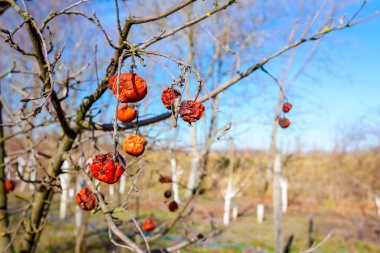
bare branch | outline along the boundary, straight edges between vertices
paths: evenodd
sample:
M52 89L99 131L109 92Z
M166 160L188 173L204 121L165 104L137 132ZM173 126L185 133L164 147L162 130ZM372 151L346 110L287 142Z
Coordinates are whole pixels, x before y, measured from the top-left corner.
M171 36L184 29L200 22L221 11L226 9L231 5L237 2L235 1L237 0L230 0L224 5L209 12L208 12L202 16L195 19L184 24L183 25L176 28L171 31L166 33L167 32L161 33L160 35L153 37L155 38L150 40L146 43L142 45L141 49L144 49L157 42L170 36Z
M143 18L135 18L135 17L131 19L131 24L139 24L151 22L156 21L161 19L166 18L172 14L184 8L190 4L197 1L198 0L186 0L176 6L173 7L161 14Z
M81 0L71 5L60 11L51 12L46 18L43 22L41 27L40 30L43 31L46 26L49 22L55 18L60 15L65 14L71 9L85 2L87 2L90 0Z

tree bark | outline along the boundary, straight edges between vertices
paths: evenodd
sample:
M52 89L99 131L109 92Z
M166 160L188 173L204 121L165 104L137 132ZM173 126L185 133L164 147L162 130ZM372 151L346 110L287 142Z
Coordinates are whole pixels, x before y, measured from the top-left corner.
M11 236L9 230L9 224L7 206L7 194L5 188L5 181L6 177L5 168L5 162L4 162L6 154L5 153L5 147L4 142L0 142L0 248L0 252L9 253L14 251L12 246L8 247L9 244ZM2 115L2 109L3 105L0 101L0 139L4 139L4 130L2 124L3 124ZM3 251L7 247L9 249ZM1 93L1 86L0 88L0 95Z
M170 163L171 171L171 175L172 179L175 183L172 184L173 197L175 201L179 204L180 203L179 190L178 184L177 169L177 165L176 158L172 150L171 152Z
M273 187L274 185L273 194L273 213L274 217L275 237L275 252L278 253L282 253L283 249L282 226L282 220L281 199L281 190L280 186L281 174L281 159L279 154L275 155L274 168Z

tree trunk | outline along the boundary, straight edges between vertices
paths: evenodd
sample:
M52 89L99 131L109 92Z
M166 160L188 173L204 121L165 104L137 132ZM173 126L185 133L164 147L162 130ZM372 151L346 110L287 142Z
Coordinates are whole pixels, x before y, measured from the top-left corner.
M6 177L5 168L5 164L4 160L6 155L5 152L5 146L3 141L0 142L0 234L1 232L0 239L0 249L4 249L7 247L9 249L3 252L14 252L13 248L12 246L8 247L10 240L11 235L8 227L9 225L7 207L7 194L5 190L5 183ZM2 115L2 109L3 105L0 101L0 139L4 139L4 130L2 124L3 124ZM1 88L0 93L1 95Z
M119 192L121 196L122 195L125 193L126 181L126 175L124 172L120 178Z
M378 215L380 218L380 192L376 194L375 198L375 202L377 207Z
M70 179L70 175L66 173L59 175L61 184L62 192L60 200L60 219L65 219L66 217L67 211L68 197L69 197L68 195Z
M87 229L88 218L88 214L83 212L76 204L75 207L75 220L76 230L75 232L76 236L75 253L78 253L83 252L83 247L84 249L83 243L84 235ZM79 192L84 186L84 182L83 178L79 175L77 175L76 182L76 191Z
M121 177L120 178L119 190L117 195L118 207L123 201L123 197L125 192L126 184L126 173L123 173Z
M109 185L109 196L111 201L113 201L115 197L115 192L114 185Z
M79 253L86 252L86 249L84 241L84 237L87 230L87 227L89 215L88 213L84 213L81 224L77 231L76 232L76 240L75 249L75 253Z
M36 180L36 173L37 175L36 166L36 160L33 148L32 150L27 163L27 166L29 174L29 180L33 182L34 181ZM35 187L35 184L33 183L29 183L29 189L32 191L34 191Z
M232 183L231 178L228 182L228 183L225 195L224 210L223 223L224 225L228 225L230 220L230 210L231 206L232 190Z
M282 227L282 220L281 199L281 190L280 186L281 174L281 159L279 154L278 153L275 157L274 165L273 190L273 213L274 217L275 237L275 252L278 253L282 253L283 248Z
M281 188L282 210L283 213L286 213L288 208L288 194L287 196L288 183L286 179L282 178L281 178L280 182Z
M31 216L25 220L25 227L24 238L21 253L30 253L35 252L37 246L37 242L42 231L43 222L47 222L45 219L49 211L51 201L53 196L53 192L52 188L46 186L49 184L41 184L38 188L36 193L32 207ZM47 173L54 176L58 176L62 165L64 160L64 156L71 148L74 142L75 141L66 135L61 142L58 148L56 156L53 158L52 165ZM49 181L55 179L49 178L45 179Z
M180 203L179 191L178 182L179 179L177 177L177 167L176 158L172 151L171 153L170 163L171 167L171 175L172 179L175 183L172 184L172 188L174 200L178 203Z
M272 174L273 162L275 158L275 154L277 151L276 142L278 130L278 120L277 122L278 117L280 117L282 110L282 105L284 97L284 93L280 92L277 103L274 120L273 121L273 126L271 136L271 140L268 155L268 160L267 164L265 181L264 188L262 191L263 196L264 196L269 187L269 184L271 180Z
M232 218L233 220L237 220L238 216L238 205L234 204L232 210Z
M314 245L314 235L313 237L314 231L314 224L313 217L312 215L309 219L308 230L308 236L307 247L310 248Z
M197 149L197 142L196 135L197 131L196 130L196 126L193 126L191 130L192 148L192 153L191 151L192 156L190 173L188 178L187 189L186 197L190 197L193 193L193 191L197 185L198 183L198 175L199 169L198 171L199 163L199 153Z
M259 203L257 206L257 222L258 224L262 224L264 220L265 211L265 207L263 203Z
M227 186L225 194L224 215L223 222L224 220L224 225L228 225L230 220L231 199L235 196L234 190L234 176L235 156L235 148L233 140L230 140L229 143L230 150L229 153L229 164L228 179Z
M22 156L18 156L17 159L17 167L18 165L17 169L20 173L20 174L24 176L25 175L24 170L24 169L26 165L26 163L23 157ZM26 187L26 183L23 181L21 181L20 191L24 192Z

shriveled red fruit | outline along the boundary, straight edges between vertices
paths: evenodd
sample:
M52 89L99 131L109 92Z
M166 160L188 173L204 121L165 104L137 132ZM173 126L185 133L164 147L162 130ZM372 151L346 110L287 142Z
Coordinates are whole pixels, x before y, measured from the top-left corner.
M146 146L147 142L144 138L144 137L138 134L129 134L124 140L123 146L123 150L130 155L137 157L144 153L145 149L145 144Z
M171 108L172 103L173 99L182 97L181 96L181 92L178 90L172 88L168 88L163 90L161 97L162 102L166 108L170 110Z
M90 170L93 176L98 180L105 183L112 184L116 183L124 172L126 167L124 158L119 154L118 159L115 163L113 160L113 156L112 152L107 154L102 154L96 155L91 165L90 166Z
M168 176L160 176L159 181L161 183L171 183L172 182L172 178Z
M136 118L137 114L136 110L135 110L133 105L131 105L125 104L118 108L117 116L118 120L119 120L124 123L133 121Z
M291 123L289 119L284 117L283 118L279 118L278 121L281 128L287 128L289 127Z
M172 212L176 212L179 208L179 206L177 202L173 200L173 201L170 202L168 206L169 210Z
M95 195L90 189L86 188L82 188L78 193L76 196L76 202L79 207L83 210L88 211L94 209L97 205L97 200Z
M205 107L203 104L196 101L188 100L186 100L181 103L181 104L180 112L181 118L185 121L190 123L195 122L200 119L204 115Z
M171 198L172 194L172 190L170 189L166 190L164 193L164 197L167 199Z
M155 228L155 222L151 219L147 219L149 220L144 221L143 226L144 227L142 227L145 232L149 232L154 230Z
M6 193L8 193L14 190L15 188L15 182L13 180L7 179L5 181L5 189Z
M136 74L129 73L120 74L120 92L119 94L120 102L125 103L130 102L134 103L142 100L146 96L147 92L147 85L145 80ZM116 97L117 95L117 76L115 75L110 77L109 81L108 86L113 92Z
M292 104L288 102L285 102L282 107L283 112L287 113L288 112L291 110L292 106Z

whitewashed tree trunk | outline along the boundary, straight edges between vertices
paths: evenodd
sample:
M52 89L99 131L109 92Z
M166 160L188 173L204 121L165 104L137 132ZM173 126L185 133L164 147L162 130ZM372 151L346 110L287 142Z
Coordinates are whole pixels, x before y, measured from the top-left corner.
M65 219L66 217L67 212L68 194L70 177L69 174L65 173L59 175L61 184L62 192L60 200L60 208L59 213L60 219Z
M81 209L77 206L79 205L75 205L75 216L76 234L79 229L80 229L82 222L83 216L82 218L83 213ZM82 177L78 174L76 178L76 192L79 192L84 186L84 181Z
M188 179L186 197L190 197L193 193L193 190L196 186L198 182L198 173L199 159L200 159L198 150L197 149L197 136L196 126L193 126L191 130L191 135L192 147L191 156L192 154L190 173Z
M380 191L375 197L375 201L377 206L378 216L380 216Z
M19 168L17 168L19 172L23 177L25 176L24 173L24 169L26 165L26 162L24 158L20 156L17 159L18 167ZM26 183L23 181L21 181L20 189L23 193L24 192L26 187Z
M9 157L5 157L4 160L6 171L6 177L9 179L11 179L11 166L7 163L9 163L10 159Z
M197 151L194 151L192 155L191 167L187 185L187 189L188 189L186 196L188 197L192 195L193 194L193 190L197 184L198 180L198 171L199 159L199 155Z
M274 163L274 167L273 188L274 186L273 193L273 213L274 217L275 237L276 242L275 245L275 252L278 253L282 253L283 247L282 248L283 243L282 232L282 220L281 199L281 189L280 185L281 175L281 159L279 154L278 153L275 157Z
M180 203L179 191L178 184L178 180L179 180L177 176L177 165L175 156L172 154L170 159L171 171L171 175L172 179L175 183L172 184L172 188L174 200L178 203Z
M124 172L120 178L119 192L121 195L125 193L126 181L126 175Z
M76 205L75 206L75 219L76 229L76 233L78 232L81 226L83 218L83 213L81 209ZM76 190L75 192L77 193L85 186L84 181L81 175L79 173L76 177L76 182L75 186ZM92 158L91 158L86 161L85 162L85 158L83 154L82 153L78 160L78 166L84 169L87 165L92 163Z
M288 185L288 181L286 179L282 178L281 179L280 184L281 188L281 192L282 206L282 212L285 213L287 212L288 206L288 197L287 193Z
M64 173L59 175L61 184L62 192L60 200L60 209L59 213L60 215L60 219L64 219L66 218L67 210L68 199L69 195L70 181L70 176L68 173ZM69 169L70 167L69 161L65 160L62 166L62 169L65 170Z
M113 200L115 195L114 185L110 184L112 185L109 185L109 191L110 199Z
M264 204L261 203L257 205L257 222L258 224L262 224L264 220L265 211L265 207Z
M36 176L37 170L36 165L37 163L34 154L34 152L33 149L30 155L29 159L26 166L27 166L27 170L29 171L29 178L31 181L35 181L36 180ZM31 183L29 183L29 188L30 190L34 190L35 186L35 184Z
M75 194L75 189L70 187L68 192L70 200L71 199L73 199Z
M223 221L224 225L228 225L230 221L230 211L231 207L232 189L232 178L230 178L228 182L228 184L226 190L225 197L224 208L224 212Z
M84 155L81 155L78 160L78 166L84 169L86 165L86 163Z
M36 171L35 166L34 168L30 173L30 179L31 181L35 181L36 179ZM33 191L35 187L35 184L31 183L29 183L29 189Z
M235 220L238 218L238 207L235 203L235 205L233 205L232 212L232 219Z

